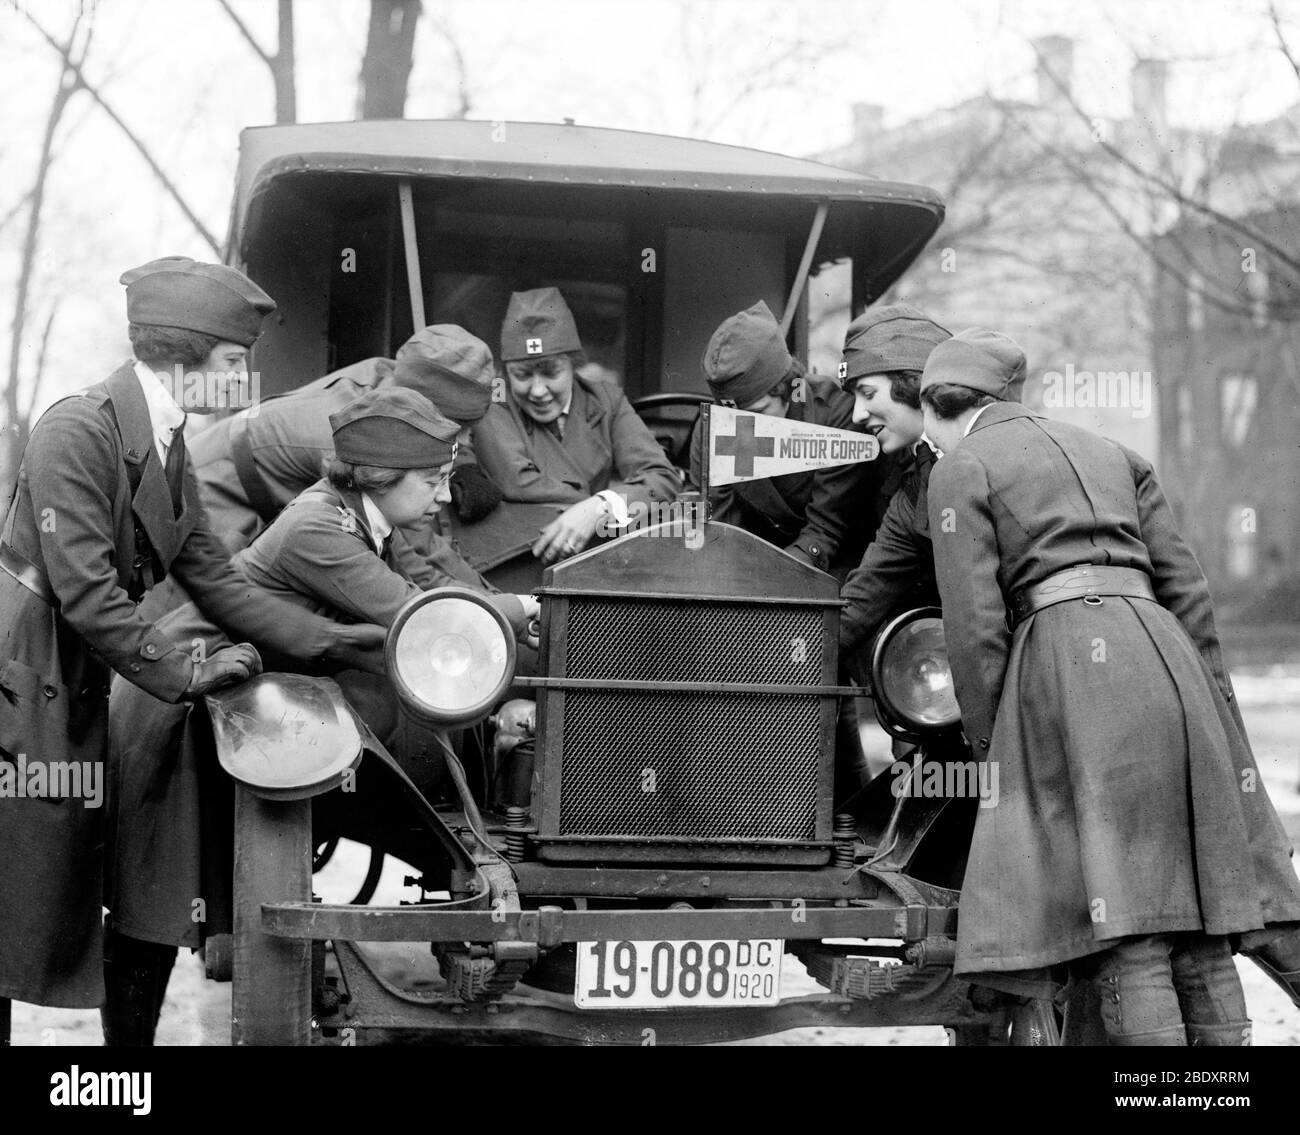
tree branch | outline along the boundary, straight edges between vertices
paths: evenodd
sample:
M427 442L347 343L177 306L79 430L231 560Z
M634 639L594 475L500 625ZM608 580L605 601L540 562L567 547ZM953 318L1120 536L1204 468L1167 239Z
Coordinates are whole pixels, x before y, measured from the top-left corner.
M1253 244L1261 245L1282 264L1300 275L1300 262L1286 249L1250 226L1209 205L1192 197L1171 181L1145 168L1112 143L1094 133L1094 139L1101 150L1142 180L1157 187L1173 202L1216 221L1249 240ZM1064 100L1084 123L1091 125L1093 120L1079 104L1066 84L1056 76L1050 67L1042 68ZM1042 54L1037 45L1032 44L1037 59L1042 60Z
M85 90L110 119L124 134L147 164L158 180L199 234L210 247L215 255L220 256L221 248L217 239L203 223L181 194L178 188L157 162L143 142L90 83L86 78L78 63L71 58L71 46L60 45L31 14L26 8L19 8L20 12L42 37L65 60L65 66L76 79L76 88Z
M224 10L239 32L255 52L269 67L273 67L273 58L258 42L242 19L233 9L227 0L216 0L220 7Z
M1279 48L1294 72L1298 81L1300 81L1300 63L1292 52L1282 29L1280 16L1276 6L1275 0L1270 0L1269 7L1269 14Z

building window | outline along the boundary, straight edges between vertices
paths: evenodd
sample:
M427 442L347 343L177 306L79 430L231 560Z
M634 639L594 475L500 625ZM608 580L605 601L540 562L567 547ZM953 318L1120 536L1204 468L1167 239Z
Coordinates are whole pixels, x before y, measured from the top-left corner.
M1226 375L1219 380L1221 435L1223 440L1233 447L1241 447L1248 437L1255 414L1258 393L1256 379L1252 376Z

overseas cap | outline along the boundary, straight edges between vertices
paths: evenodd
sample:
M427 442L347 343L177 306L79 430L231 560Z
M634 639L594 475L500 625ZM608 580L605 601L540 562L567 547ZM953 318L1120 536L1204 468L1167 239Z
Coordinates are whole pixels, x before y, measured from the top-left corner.
M765 302L761 300L750 308L727 319L713 333L702 359L704 375L715 398L730 400L741 406L755 402L777 386L789 371L793 363L777 321Z
M460 426L442 415L426 398L410 389L389 387L368 392L330 416L336 456L341 461L390 469L437 468L452 460Z
M130 322L143 325L177 328L215 336L224 341L250 346L259 336L264 317L276 309L276 304L261 288L241 272L223 265L195 261L189 257L172 256L158 259L124 272L120 278L127 291L127 315Z
M500 357L503 362L528 360L583 349L571 312L557 288L547 287L512 294L502 328Z
M407 340L398 350L392 382L394 386L415 391L431 401L442 414L463 426L471 425L482 419L491 404L494 378L494 364L490 349L480 340L459 326L443 324L426 327Z
M922 371L933 348L951 337L951 333L911 306L896 304L867 310L851 322L847 330L839 376L846 390L859 378L869 375L905 370Z
M1023 350L1007 335L981 328L973 328L961 332L934 348L924 368L920 385L922 390L941 384L952 384L983 392L1005 401L1020 401L1026 374L1026 359Z

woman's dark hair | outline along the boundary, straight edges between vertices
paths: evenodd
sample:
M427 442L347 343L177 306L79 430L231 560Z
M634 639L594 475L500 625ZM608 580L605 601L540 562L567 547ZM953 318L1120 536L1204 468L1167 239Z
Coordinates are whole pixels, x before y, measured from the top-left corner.
M941 383L929 387L920 392L920 400L933 411L939 419L949 420L957 417L969 409L982 407L998 400L991 395L963 386Z
M921 409L920 402L920 388L921 372L917 370L898 370L887 373L890 384L890 395L893 400L917 410Z
M349 490L359 492L371 492L382 491L391 487L405 475L406 470L366 465L357 465L342 461L337 458L330 458L324 463L325 475L333 486L341 490Z
M784 402L790 402L795 384L805 378L807 374L807 368L799 359L794 358L790 367L777 385L768 391L768 395L776 397Z
M191 367L203 362L221 340L216 336L180 328L129 323L128 334L136 358L150 366L179 364L183 367Z

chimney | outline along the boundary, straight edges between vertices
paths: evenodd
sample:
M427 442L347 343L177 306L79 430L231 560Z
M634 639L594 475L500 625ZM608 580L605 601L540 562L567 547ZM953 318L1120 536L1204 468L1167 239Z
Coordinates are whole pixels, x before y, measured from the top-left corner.
M883 130L884 107L875 103L856 102L852 104L853 124L853 134L855 139L865 139L880 134Z
M1134 118L1145 123L1150 130L1159 133L1167 127L1166 85L1168 66L1166 61L1151 59L1139 59L1134 65L1131 72L1131 87L1132 111Z
M1036 69L1038 100L1039 106L1061 108L1067 106L1072 90L1074 43L1070 37L1053 35L1039 38L1033 41L1038 56Z

